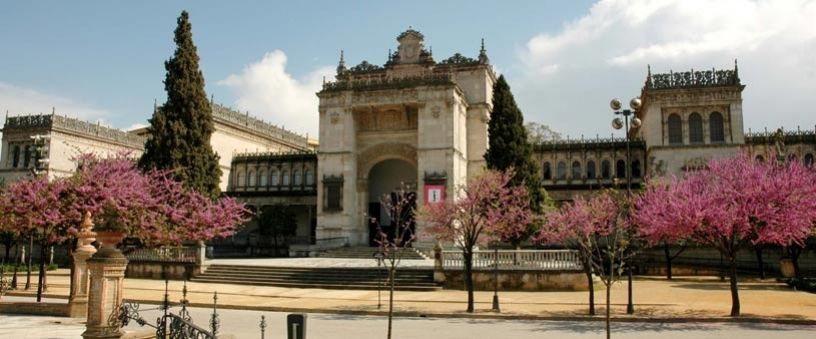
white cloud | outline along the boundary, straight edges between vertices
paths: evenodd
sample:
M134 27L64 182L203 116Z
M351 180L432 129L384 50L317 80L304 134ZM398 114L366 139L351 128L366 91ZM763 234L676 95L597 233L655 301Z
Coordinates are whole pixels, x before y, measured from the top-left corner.
M560 32L537 34L518 53L520 64L511 80L515 82L516 97L529 120L537 120L575 137L583 133L594 137L595 133L609 136L611 115L606 103L613 97L629 98L638 95L645 79L647 63L655 73L690 69L733 68L733 59L739 59L741 79L747 86L743 93L745 128L811 126L815 123L812 107L816 107L816 34L812 21L816 18L816 0L725 0L717 1L695 0L609 0L595 3L584 16L565 24Z
M253 115L299 133L306 133L315 138L318 134L318 99L315 94L321 88L323 76L330 78L334 72L332 67L328 66L316 69L303 78L297 79L286 71L287 56L282 50L276 50L265 54L261 60L244 67L240 74L232 74L217 83L226 86L235 93L237 98L235 105L239 110L247 110Z
M51 113L53 109L57 114L70 116L90 121L104 121L103 119L109 116L109 112L75 100L57 95L43 93L33 89L21 87L6 83L0 81L0 109L12 116L45 113Z

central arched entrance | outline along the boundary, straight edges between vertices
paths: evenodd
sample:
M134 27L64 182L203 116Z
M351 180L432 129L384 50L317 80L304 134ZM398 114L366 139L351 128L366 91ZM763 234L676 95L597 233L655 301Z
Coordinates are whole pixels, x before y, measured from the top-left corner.
M378 224L389 237L393 238L396 230L394 226L387 207L382 204L381 199L387 195L391 195L398 190L403 183L406 185L406 189L411 190L408 212L402 216L413 220L413 212L416 200L416 190L417 170L414 164L407 161L399 159L388 159L375 164L370 170L368 174L368 209L367 213L369 217L368 227L369 233L369 246L377 246ZM411 223L413 229L413 221Z

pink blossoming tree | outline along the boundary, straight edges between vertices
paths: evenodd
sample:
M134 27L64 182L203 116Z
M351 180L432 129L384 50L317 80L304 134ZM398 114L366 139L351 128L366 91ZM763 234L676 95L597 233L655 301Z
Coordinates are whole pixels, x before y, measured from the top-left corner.
M635 238L634 229L629 217L629 201L625 195L612 191L602 191L588 198L578 196L570 203L563 205L559 211L550 214L546 222L535 238L538 241L551 244L562 244L572 248L577 248L590 290L589 297L589 315L595 315L594 302L593 273L599 276L606 288L606 326L607 338L611 337L610 326L610 298L612 285L619 280L631 254L628 250Z
M646 192L635 201L636 212L633 217L639 227L639 233L654 245L667 239L685 239L717 249L728 261L732 301L731 316L739 316L740 312L736 267L736 255L740 248L748 244L772 244L784 246L801 246L812 231L816 220L816 173L797 162L782 164L756 162L743 155L735 157L708 161L707 168L688 173L680 178L674 178L664 184L650 185Z
M419 211L419 221L430 225L430 231L441 240L454 243L462 252L464 264L463 280L468 293L467 312L474 312L474 305L472 269L474 249L479 245L484 244L491 238L509 237L522 234L532 220L527 190L521 185L515 186L511 184L512 174L507 172L487 171L486 173L471 179L464 185L456 188L456 192L443 203L425 205Z

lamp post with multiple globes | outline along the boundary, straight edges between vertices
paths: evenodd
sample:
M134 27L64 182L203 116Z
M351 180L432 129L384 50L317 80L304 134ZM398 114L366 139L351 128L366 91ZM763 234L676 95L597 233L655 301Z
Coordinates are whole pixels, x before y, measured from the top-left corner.
M630 128L630 122L632 127L638 128L642 125L642 121L637 117L636 113L641 107L641 101L638 97L630 100L629 105L631 109L622 109L622 104L620 100L616 98L610 101L610 107L616 116L623 116L621 117L615 117L612 121L612 127L615 129L625 128L626 138L626 164L624 168L626 179L627 194L631 197L632 166L631 157L631 150L630 143L632 138ZM634 314L634 309L632 291L632 272L631 267L627 267L628 293L627 314Z

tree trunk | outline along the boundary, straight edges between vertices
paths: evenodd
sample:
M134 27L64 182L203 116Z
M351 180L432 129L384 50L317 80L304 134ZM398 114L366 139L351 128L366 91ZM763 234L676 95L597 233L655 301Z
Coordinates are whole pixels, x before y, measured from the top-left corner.
M392 266L389 270L390 293L389 294L389 303L388 322L387 339L392 339L392 328L393 308L395 285L395 274L396 268Z
M464 273L463 278L466 290L467 290L467 313L474 313L474 289L472 277L472 252L463 252L464 264Z
M766 279L766 274L765 274L763 258L762 251L762 247L760 246L755 246L755 251L757 259L757 263L759 271L760 279Z
M46 252L46 248L45 244L42 244L40 249L41 259L40 257L39 273L38 282L36 302L41 302L43 289L45 283L44 278L45 280L45 270Z
M607 339L611 339L611 325L610 327L611 321L610 313L611 305L610 298L612 285L610 280L610 282L606 287L606 312L605 317L606 335Z
M25 286L25 290L29 290L31 287L31 275L33 263L33 232L29 237L29 242L28 253L26 282Z
M10 256L10 251L11 247L8 243L3 245L5 245L5 252L4 261L8 261Z
M668 280L672 279L672 259L670 252L669 244L664 242L664 246L663 247L666 263L666 276Z
M594 294L594 283L592 275L592 269L590 265L586 260L582 260L582 263L587 280L588 284L589 292L589 315L593 316L597 313L595 311Z
M74 290L74 282L75 268L75 264L73 256L74 248L77 247L75 243L79 240L75 238L67 242L67 252L69 263L69 273L70 271L69 280L69 300L71 300L73 296Z
M11 286L12 289L17 289L18 278L18 267L20 263L18 262L19 256L20 248L19 244L16 244L16 247L14 253L14 261L13 259L14 271Z
M801 279L801 273L799 265L798 260L802 252L802 248L796 245L792 245L788 247L788 253L792 262L794 270L794 275L796 279Z
M738 317L740 314L740 304L738 292L737 279L736 260L736 256L732 254L729 256L730 270L730 285L732 300L731 317Z

